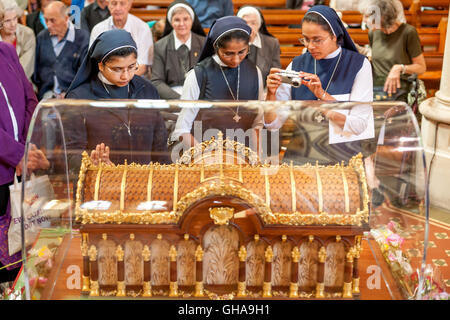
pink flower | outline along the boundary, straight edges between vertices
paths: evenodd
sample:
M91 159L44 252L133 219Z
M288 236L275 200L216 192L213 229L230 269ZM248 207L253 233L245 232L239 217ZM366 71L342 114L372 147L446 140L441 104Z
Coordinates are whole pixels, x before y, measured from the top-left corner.
M398 260L397 259L397 258L395 254L391 252L390 252L388 256L388 259L393 262Z
M396 225L394 221L390 221L387 225L387 228L392 231L395 232L396 228Z
M397 234L392 234L388 236L387 239L386 239L389 244L394 247L401 247L404 241L404 239Z

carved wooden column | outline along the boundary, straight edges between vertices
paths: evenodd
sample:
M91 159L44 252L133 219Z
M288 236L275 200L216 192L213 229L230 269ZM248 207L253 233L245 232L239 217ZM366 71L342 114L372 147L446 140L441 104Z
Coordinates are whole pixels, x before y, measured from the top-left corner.
M99 292L98 273L97 252L96 246L92 245L91 246L88 252L90 264L90 296L99 296Z
M194 297L202 297L204 296L203 287L203 279L202 281L203 275L203 253L204 253L202 248L199 244L196 249L195 255L196 257L196 281Z
M263 297L272 297L272 283L271 285L272 277L272 267L273 253L272 248L269 244L265 252L265 270L263 288Z
M144 268L143 297L150 297L152 296L151 285L151 261L150 263L151 252L148 246L146 245L145 245L142 252L142 255L144 263Z
M173 244L170 248L169 252L170 262L170 284L169 297L178 297L178 293L177 274L177 251L174 245Z
M116 296L119 297L124 297L126 296L125 283L125 279L124 258L124 252L121 246L122 245L118 245L115 253L117 258L117 269L118 275L117 290Z
M361 245L361 236L357 236L356 239L356 245L354 253L353 270L353 294L358 294L360 293L359 284L360 279L359 272L359 264L358 264L360 257L362 248Z
M343 294L343 298L353 298L352 289L352 283L353 265L354 249L355 248L351 247L348 252L346 256L346 261L344 269L344 277Z
M293 298L297 298L298 296L298 265L300 257L299 247L295 246L292 251L291 256L292 254L291 271L291 277L290 290L289 297Z
M238 254L239 256L239 277L238 288L237 297L245 297L247 296L246 291L246 264L247 252L245 246L241 246Z
M83 265L82 286L82 292L86 294L90 293L90 267L89 263L88 246L88 235L87 233L83 233L82 238L81 249L83 260Z
M324 266L326 258L326 251L325 247L321 247L318 254L319 259L318 268L317 272L318 272L317 276L316 293L316 298L323 298L325 297L324 292L325 287L324 284Z

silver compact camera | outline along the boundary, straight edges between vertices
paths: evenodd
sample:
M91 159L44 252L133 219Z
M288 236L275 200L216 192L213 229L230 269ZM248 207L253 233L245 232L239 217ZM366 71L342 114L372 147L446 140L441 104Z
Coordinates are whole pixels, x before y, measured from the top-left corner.
M284 83L292 85L294 87L298 87L302 84L301 83L302 78L300 77L298 72L293 71L284 70L274 74L281 76L282 80L281 79L282 83Z

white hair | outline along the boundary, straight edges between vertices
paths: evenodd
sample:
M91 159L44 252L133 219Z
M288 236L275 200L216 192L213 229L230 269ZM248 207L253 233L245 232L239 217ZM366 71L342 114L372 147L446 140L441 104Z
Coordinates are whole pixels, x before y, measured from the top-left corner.
M240 18L242 18L247 15L256 15L258 24L258 29L261 27L262 21L260 13L255 7L249 6L244 6L237 12L236 16Z
M0 4L4 5L3 6L3 13L5 13L8 11L15 11L18 17L21 17L23 14L23 9L19 7L16 1L14 0L0 0Z

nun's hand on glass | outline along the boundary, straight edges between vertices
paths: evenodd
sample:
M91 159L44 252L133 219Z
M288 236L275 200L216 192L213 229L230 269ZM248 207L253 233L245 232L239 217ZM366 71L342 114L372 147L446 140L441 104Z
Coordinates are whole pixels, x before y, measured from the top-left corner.
M282 79L280 75L276 74L282 71L282 69L276 68L271 68L270 71L269 75L267 76L266 83L268 93L275 94L278 88L282 83Z
M309 88L310 91L319 99L321 99L325 91L324 90L321 83L320 79L317 75L309 73L304 72L300 72L300 75L302 79L302 84Z
M397 92L398 91L396 90L401 88L400 75L401 77L402 66L400 65L394 65L391 69L386 79L384 87L384 91L388 93L388 94L392 94Z
M109 158L110 152L110 148L103 143L97 145L95 149L91 151L91 153L90 158L94 165L98 165L101 162L111 166L112 163Z

